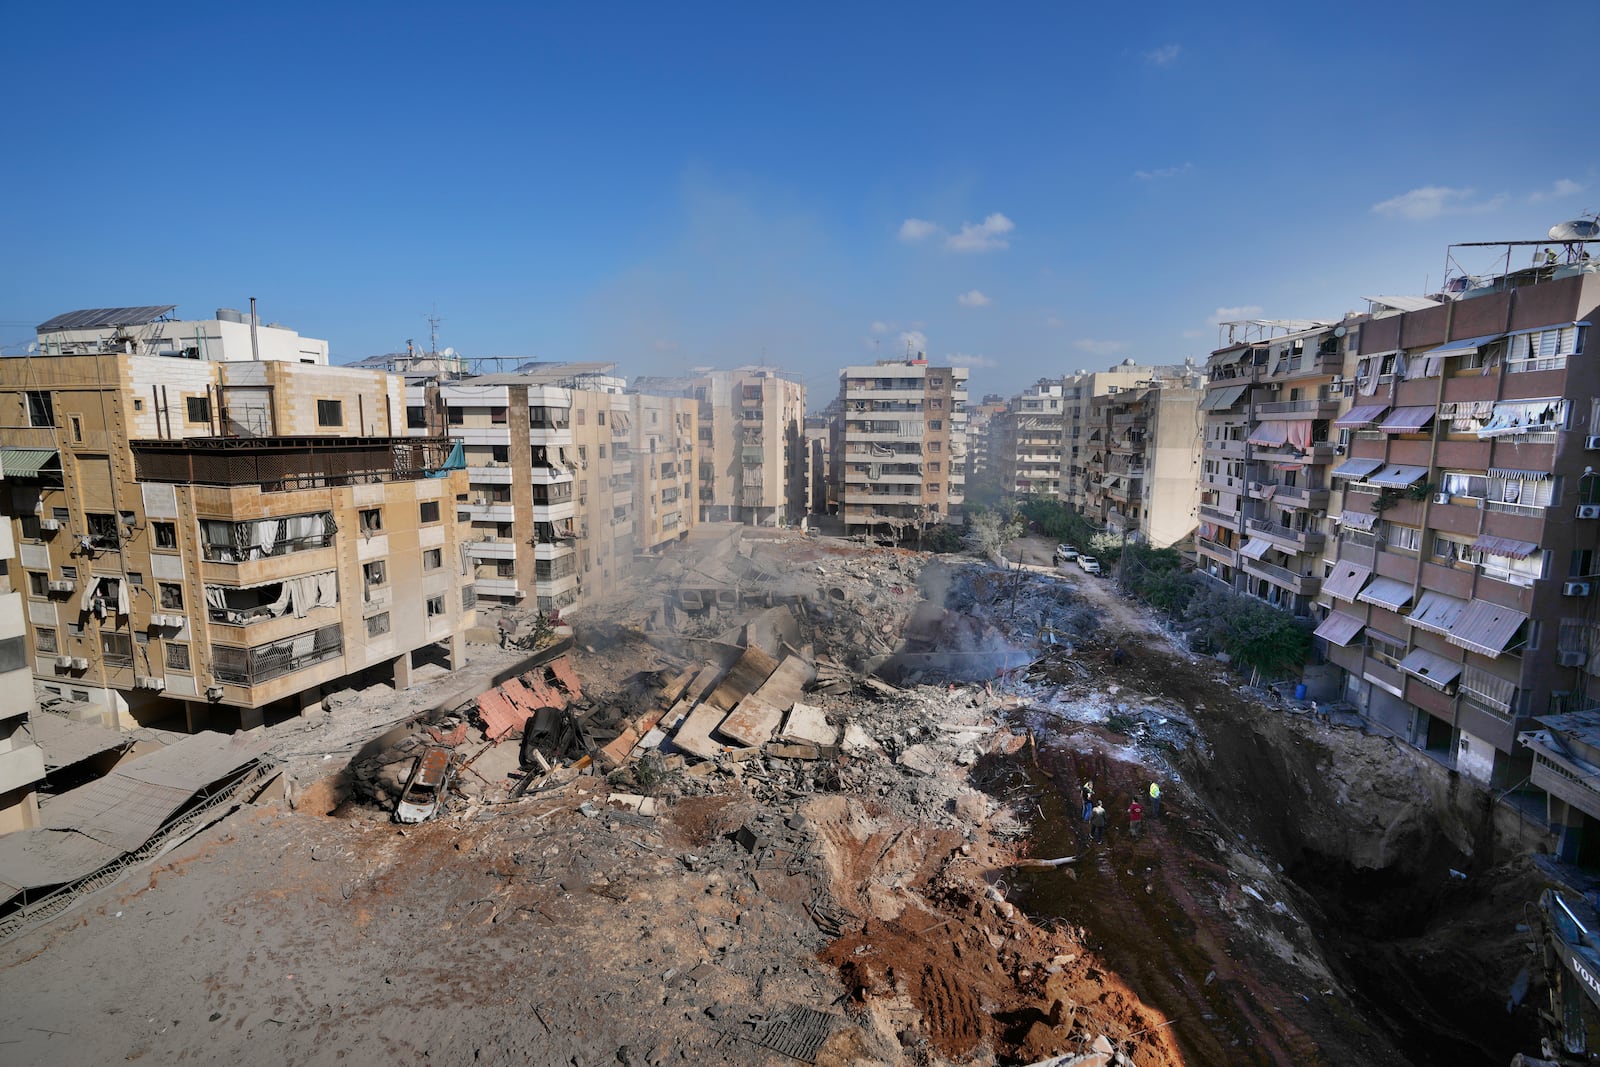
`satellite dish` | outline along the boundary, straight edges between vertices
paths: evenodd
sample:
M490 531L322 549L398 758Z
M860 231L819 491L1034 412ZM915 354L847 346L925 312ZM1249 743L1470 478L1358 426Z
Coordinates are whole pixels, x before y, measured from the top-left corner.
M1581 218L1564 222L1550 228L1548 232L1549 239L1557 241L1584 241L1600 239L1600 220Z
M1333 336L1337 338L1341 338L1345 336L1347 331L1345 327L1341 325L1334 328L1333 332Z

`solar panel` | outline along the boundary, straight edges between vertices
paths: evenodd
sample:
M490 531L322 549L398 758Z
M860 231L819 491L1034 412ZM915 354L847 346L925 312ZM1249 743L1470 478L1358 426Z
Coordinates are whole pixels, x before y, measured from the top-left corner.
M59 315L36 327L39 333L63 330L145 325L161 318L176 309L177 305L84 309Z

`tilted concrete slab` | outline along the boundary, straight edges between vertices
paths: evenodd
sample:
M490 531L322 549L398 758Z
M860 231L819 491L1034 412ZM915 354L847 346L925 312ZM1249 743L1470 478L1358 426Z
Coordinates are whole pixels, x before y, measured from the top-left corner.
M737 703L760 688L778 667L777 661L758 648L749 648L732 667L725 678L705 699L707 703L725 712L731 711Z
M714 759L722 752L724 745L712 738L712 734L727 715L724 711L708 704L697 707L691 712L673 736L672 742L680 750L707 760Z
M839 728L828 724L823 709L803 703L795 703L788 716L779 738L787 742L815 744L819 746L831 746L839 743Z

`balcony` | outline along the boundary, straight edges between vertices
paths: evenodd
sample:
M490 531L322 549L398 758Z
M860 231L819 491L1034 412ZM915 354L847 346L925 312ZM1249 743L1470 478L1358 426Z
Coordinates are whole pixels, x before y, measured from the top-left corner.
M1249 496L1254 499L1269 500L1275 505L1308 510L1326 510L1329 498L1329 490L1325 488L1313 488L1301 486L1292 486L1279 483L1251 481L1249 485Z
M1199 508L1202 519L1234 529L1240 516L1237 512L1227 512L1210 505L1203 505Z
M1264 403L1255 405L1254 414L1257 419L1308 419L1313 420L1334 418L1341 405L1340 401L1331 399L1327 400L1311 399L1293 401Z
M1228 456L1243 458L1246 453L1246 446L1244 440L1218 439L1205 440L1202 451L1207 455Z
M1265 520L1251 519L1248 523L1248 528L1251 533L1265 538L1286 551L1293 552L1320 552L1325 542L1325 537L1323 533L1310 530L1298 530Z
M1234 567L1237 563L1237 555L1235 550L1215 541L1201 537L1197 537L1197 550L1202 554Z
M223 438L210 437L165 441L136 441L131 443L137 481L228 487L257 487L263 492L285 492L341 486L419 480L443 469L453 444L445 437L287 437Z
M1282 567L1247 558L1243 562L1245 570L1250 573L1262 577L1275 584L1294 593L1309 597L1317 595L1321 587L1321 578L1317 576L1301 575Z
M214 677L221 683L246 687L255 686L341 656L343 652L342 626L335 624L282 640L250 648L241 648L213 645L212 650Z

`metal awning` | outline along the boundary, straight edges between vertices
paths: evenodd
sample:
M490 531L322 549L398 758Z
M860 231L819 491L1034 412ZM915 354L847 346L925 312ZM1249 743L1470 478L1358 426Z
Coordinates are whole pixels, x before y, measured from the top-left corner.
M1281 422L1263 422L1257 426L1247 439L1247 444L1271 447L1281 446L1287 442L1287 427Z
M1435 687L1442 689L1456 680L1462 672L1464 665L1450 660L1426 649L1416 648L1411 651L1398 665L1401 670Z
M1262 538L1251 537L1240 550L1240 554L1250 559L1259 561L1266 551L1273 547L1270 541Z
M1437 409L1431 405L1420 407L1402 407L1394 409L1382 423L1379 428L1386 433L1410 433L1420 431L1437 413Z
M1538 551L1540 547L1537 543L1528 542L1490 535L1483 535L1471 544L1471 549L1493 555L1503 556L1515 559L1524 559Z
M1339 428L1358 428L1367 426L1376 421L1389 408L1389 404L1371 404L1352 407L1349 411L1335 420L1333 426Z
M1353 601L1371 575L1371 569L1365 566L1341 561L1335 564L1332 572L1322 583L1322 591L1340 599Z
M1201 405L1202 410L1220 410L1232 407L1248 387L1242 385L1226 387L1210 390Z
M1409 616L1409 620L1413 625L1445 636L1452 630L1469 604L1467 600L1431 590L1423 592Z
M1491 657L1499 656L1517 632L1527 621L1527 615L1512 608L1475 599L1464 612L1447 639L1450 643Z
M1368 483L1384 487L1405 488L1425 478L1428 472L1428 467L1389 465L1366 479Z
M1335 611L1330 613L1316 629L1313 635L1341 647L1347 646L1365 627L1365 622L1359 618L1339 611Z
M1208 362L1217 365L1230 365L1238 362L1250 349L1246 346L1222 352L1214 353L1210 356Z
M1421 354L1429 358L1435 358L1454 357L1474 354L1484 345L1499 339L1506 335L1502 334L1491 334L1456 341L1452 341Z
M1411 584L1396 579L1379 577L1374 580L1357 596L1357 600L1377 605L1398 612L1411 601L1413 596Z
M1379 517L1377 513L1345 510L1340 513L1340 522L1342 526L1366 532L1370 531L1374 528Z
M1380 459L1364 458L1349 458L1331 472L1332 477L1353 478L1363 478L1384 466L1384 461Z
M53 467L59 471L59 453L52 449L14 448L2 448L0 452L0 474L7 478L21 478L38 476L46 467Z
M1402 295L1378 295L1361 297L1365 300L1404 312L1418 311L1438 305L1440 301L1429 297Z

